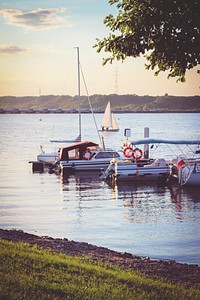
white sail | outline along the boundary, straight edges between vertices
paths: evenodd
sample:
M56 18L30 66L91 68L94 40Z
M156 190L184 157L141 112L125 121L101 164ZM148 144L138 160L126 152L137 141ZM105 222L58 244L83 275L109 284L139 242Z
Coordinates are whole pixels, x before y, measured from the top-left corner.
M116 129L115 130L119 129L117 122L113 113L112 114L112 129Z
M111 109L110 102L108 102L108 103L105 110L104 115L102 122L102 128L104 127L108 128L106 127L112 127L112 120Z

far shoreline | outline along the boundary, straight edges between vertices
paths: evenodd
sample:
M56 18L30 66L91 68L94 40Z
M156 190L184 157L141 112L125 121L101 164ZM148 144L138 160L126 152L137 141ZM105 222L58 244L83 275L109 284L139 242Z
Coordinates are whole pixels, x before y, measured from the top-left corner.
M0 114L77 114L80 112L77 110L73 110L55 109L38 109L32 110L34 109L23 109L25 110L17 109L0 109ZM118 114L160 114L160 113L164 114L182 113L200 113L200 111L176 110L172 111L168 110L160 110L162 111L156 110L147 111L137 110L112 110L113 113ZM80 113L83 114L91 114L91 111L85 110L81 110ZM104 112L105 111L94 110L93 113L96 114L103 114Z

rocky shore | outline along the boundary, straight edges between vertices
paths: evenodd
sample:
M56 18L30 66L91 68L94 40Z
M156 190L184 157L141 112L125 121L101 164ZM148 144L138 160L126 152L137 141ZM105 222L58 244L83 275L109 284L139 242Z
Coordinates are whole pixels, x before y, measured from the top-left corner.
M140 272L148 276L167 279L169 282L182 284L188 287L200 289L200 268L198 265L182 264L172 260L154 260L147 257L144 258L127 253L120 253L103 247L99 247L83 242L70 241L66 238L62 239L56 239L46 236L41 237L31 234L26 233L21 230L6 230L0 229L0 239L2 239L14 242L23 242L31 244L36 244L43 248L49 248L53 251L63 253L74 256L87 256L96 261L110 262L112 264L126 268L130 268Z

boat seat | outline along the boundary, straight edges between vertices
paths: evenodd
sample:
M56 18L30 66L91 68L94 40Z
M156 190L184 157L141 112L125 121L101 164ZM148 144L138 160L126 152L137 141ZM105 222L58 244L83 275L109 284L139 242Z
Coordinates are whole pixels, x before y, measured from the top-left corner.
M166 166L166 162L165 159L161 158L159 158L155 160L152 164L148 165L144 165L144 167L152 167L153 166L157 167Z

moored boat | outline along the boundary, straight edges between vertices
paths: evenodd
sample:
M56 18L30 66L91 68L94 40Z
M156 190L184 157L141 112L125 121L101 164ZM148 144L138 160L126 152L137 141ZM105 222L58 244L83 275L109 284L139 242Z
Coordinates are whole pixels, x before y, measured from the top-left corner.
M118 160L114 159L111 163L108 168L101 177L102 179L111 176L114 180L118 181L122 181L126 180L131 181L136 181L157 180L164 180L166 181L170 174L170 168L169 164L164 160L166 159L156 159L132 161L130 160Z
M170 173L170 168L169 166L164 159L157 159L152 162L146 162L145 164L141 164L140 161L134 163L129 161L127 167L126 162L118 163L116 164L115 168L117 168L116 171L116 180L134 180L138 181L143 180L157 180L161 179L162 180L166 180L168 177Z
M64 145L62 144L67 143L80 142L82 137L81 134L81 120L80 101L80 66L79 51L79 47L76 47L77 51L77 59L78 77L78 90L79 108L79 134L76 139L72 140L67 139L63 140L52 140L49 142L55 143L59 143L60 145ZM45 153L45 152L42 148L42 146L40 146L41 150L41 152L38 156L37 154L37 161L48 165L51 164L53 165L58 159L61 146L59 146L59 148L57 150L50 153Z
M107 168L109 164L111 159L115 158L116 159L120 159L120 155L117 151L110 149L101 149L98 144L90 141L84 141L72 144L66 147L61 148L60 154L60 158L58 163L62 172L65 173L79 171L99 171L103 168Z
M140 180L167 180L172 174L172 165L171 161L163 158L149 159L149 156L144 155L141 149L138 148L138 145L163 144L186 145L192 145L199 144L199 141L195 140L165 140L159 139L145 138L143 139L130 142L129 141L129 145L124 149L124 155L130 159L132 156L132 160L120 160L116 159L112 161L106 171L104 171L100 177L105 179L110 176L116 180L116 181L125 180L139 181ZM199 170L197 165L196 169L192 168L189 172L191 176L187 183L194 182L198 181ZM178 175L179 181L181 177ZM196 170L197 175L195 175L195 171ZM177 168L175 163L174 167ZM149 150L146 152L149 153Z
M44 151L42 146L40 146L40 151L41 153L37 155L37 161L43 163L45 165L52 165L56 163L56 162L59 158L60 154L60 150L63 145L64 144L68 143L70 144L74 142L79 142L81 141L81 137L80 135L74 140L50 140L51 143L55 143L59 144L59 147L55 147L57 148L55 150L51 152L47 152L47 153Z
M59 150L56 152L48 153L44 153L46 152L37 155L37 161L46 164L44 165L54 164L59 157Z

